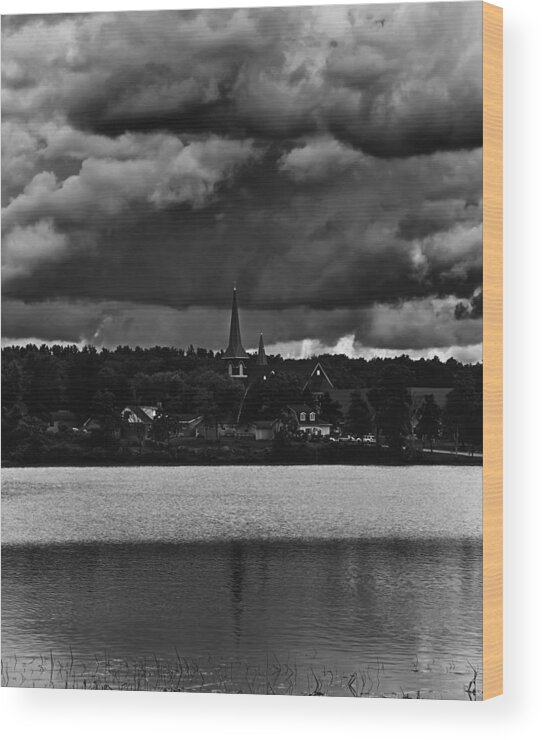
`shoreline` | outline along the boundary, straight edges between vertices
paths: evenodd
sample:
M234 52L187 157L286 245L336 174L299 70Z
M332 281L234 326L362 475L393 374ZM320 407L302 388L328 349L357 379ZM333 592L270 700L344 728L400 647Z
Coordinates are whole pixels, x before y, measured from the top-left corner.
M38 461L32 463L8 462L2 462L0 469L53 468L136 467L249 467L253 466L276 467L300 466L313 467L331 466L360 467L424 467L428 466L449 467L484 467L482 458L469 458L448 460L439 459L410 461L403 460L389 461L317 461L263 461L251 460L227 461L218 459L213 461L167 461L117 460L105 461L101 460L91 461L60 461L56 462Z
M457 451L443 448L431 450L427 448L392 450L387 446L352 444L334 444L327 442L290 441L283 443L273 443L243 439L212 442L189 438L171 445L147 441L139 447L111 441L107 444L92 444L93 440L86 440L84 446L79 439L46 439L47 446L27 447L21 450L5 452L2 461L3 468L62 467L152 467L177 466L181 467L230 466L258 465L263 466L322 466L331 465L395 467L400 466L442 466L461 467L482 466L484 455L473 451Z
M62 690L100 690L238 694L367 698L481 700L483 696L483 677L480 670L467 659L461 665L461 686L450 686L444 695L445 687L431 688L423 687L417 678L419 657L415 656L410 669L411 679L404 687L384 679L385 665L379 660L348 670L326 667L298 666L297 662L279 661L275 654L267 657L265 664L254 664L236 659L227 661L220 660L200 665L196 659L182 656L174 648L174 655L168 659L153 654L139 659L113 658L106 652L87 660L88 666L81 667L81 656L75 656L70 646L69 653L61 654L51 651L30 657L23 654L2 654L1 688L44 688ZM442 676L448 672L444 661L440 667Z

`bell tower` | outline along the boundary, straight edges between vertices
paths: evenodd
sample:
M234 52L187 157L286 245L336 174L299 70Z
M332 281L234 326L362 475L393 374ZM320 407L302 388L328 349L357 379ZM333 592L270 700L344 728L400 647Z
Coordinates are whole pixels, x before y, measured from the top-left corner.
M242 346L237 303L237 291L235 286L233 292L229 344L223 357L229 377L243 380L248 378L247 367L249 356Z

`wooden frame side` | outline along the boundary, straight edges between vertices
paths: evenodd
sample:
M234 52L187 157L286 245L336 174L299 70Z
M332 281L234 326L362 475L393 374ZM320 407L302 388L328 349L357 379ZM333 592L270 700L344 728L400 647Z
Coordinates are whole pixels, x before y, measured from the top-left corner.
M484 313L483 330L483 404L484 408L483 433L483 698L488 699L503 692L502 598L503 593L502 526L502 210L502 108L503 102L502 9L483 2L483 269L484 273L483 284Z

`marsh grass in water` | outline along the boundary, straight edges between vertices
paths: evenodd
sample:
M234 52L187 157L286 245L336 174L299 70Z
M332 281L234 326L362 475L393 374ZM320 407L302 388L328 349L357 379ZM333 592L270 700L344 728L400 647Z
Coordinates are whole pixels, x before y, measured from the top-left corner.
M401 688L400 692L385 691L386 665L381 662L373 663L347 674L326 666L301 671L295 662L281 662L275 655L269 656L265 665L253 665L246 662L234 661L217 664L209 654L205 664L177 654L175 660L165 660L155 655L134 661L112 658L106 653L93 656L86 661L75 660L71 649L70 654L59 656L50 651L47 655L20 658L16 654L1 659L1 687L137 691L229 693L279 695L377 697L410 699L447 698L429 688ZM482 697L478 668L469 662L458 664L452 661L443 665L426 664L423 668L417 656L412 663L412 674L423 671L429 674L435 671L451 672L465 677L464 698L474 702Z

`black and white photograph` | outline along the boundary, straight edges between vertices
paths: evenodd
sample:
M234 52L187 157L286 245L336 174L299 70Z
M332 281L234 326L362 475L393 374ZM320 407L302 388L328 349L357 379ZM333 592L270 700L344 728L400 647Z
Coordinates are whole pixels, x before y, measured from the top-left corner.
M483 315L483 147L482 2L437 2L9 15L2 16L2 687L480 701L483 697L482 633Z

